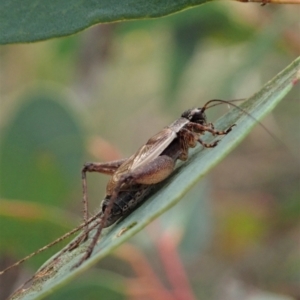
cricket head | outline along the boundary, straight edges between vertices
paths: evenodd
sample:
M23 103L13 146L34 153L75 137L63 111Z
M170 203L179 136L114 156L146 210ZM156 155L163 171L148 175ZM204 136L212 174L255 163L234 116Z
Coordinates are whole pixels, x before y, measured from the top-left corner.
M197 123L203 125L207 125L207 121L205 111L210 108L218 105L225 104L235 107L248 115L249 114L236 105L232 103L232 102L244 100L245 99L240 99L228 101L224 100L217 99L213 99L208 101L207 101L202 108L196 108L190 109L185 111L181 116L189 120L194 123Z
M205 113L205 108L194 108L192 109L187 110L180 116L184 118L185 118L194 123L197 123L202 125L206 125L207 123L207 121Z

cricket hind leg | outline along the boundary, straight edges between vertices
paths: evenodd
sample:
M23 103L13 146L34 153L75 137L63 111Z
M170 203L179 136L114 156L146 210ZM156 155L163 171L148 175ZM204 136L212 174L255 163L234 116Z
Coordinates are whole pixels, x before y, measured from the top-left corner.
M92 228L88 227L84 233L83 232L85 241L88 237L88 233L93 229L97 227L95 234L92 239L91 243L88 246L84 254L77 264L74 265L73 268L77 268L78 267L86 260L90 257L99 238L101 234L102 230L105 226L104 226L109 215L112 209L114 201L110 200L110 201L106 207L105 211L103 212L101 220L99 221L97 225ZM79 242L78 240L79 244L76 247L82 242L82 238Z
M117 160L109 162L101 163L94 162L86 163L82 169L81 173L82 175L82 179L83 199L83 208L84 222L87 222L88 218L88 205L87 186L86 173L89 172L96 172L109 175L113 175L118 168L127 160L127 158L125 159Z
M109 175L113 175L115 172L128 158L126 158L124 159L116 160L102 163L94 162L85 163L83 168L82 171L82 172L86 173L87 172L96 172Z
M103 163L99 163L95 162L85 163L83 168L82 169L81 174L82 180L83 200L83 216L84 222L87 222L89 216L88 213L88 201L87 184L86 173L89 172L96 172L109 175L113 175L118 168L128 159L127 158ZM85 230L86 234L84 239L85 241L88 237L89 228L88 224L85 228Z
M151 161L147 164L137 168L125 175L124 182L129 180L130 184L143 184L147 185L156 184L162 181L168 177L173 171L175 167L176 160L168 155L162 155L157 157Z
M169 156L165 155L157 157L147 164L136 169L122 176L118 182L110 196L110 200L104 211L103 216L99 224L96 232L92 240L85 253L81 259L74 267L78 267L86 260L90 257L99 238L106 222L111 212L113 206L119 194L123 189L125 184L125 188L133 184L143 184L148 185L155 184L160 182L166 178L173 172L175 165L175 160Z

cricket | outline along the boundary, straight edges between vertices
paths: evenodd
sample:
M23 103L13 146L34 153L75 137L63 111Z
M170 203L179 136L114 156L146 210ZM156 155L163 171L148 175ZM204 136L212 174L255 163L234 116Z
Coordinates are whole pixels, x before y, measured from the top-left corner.
M45 250L77 232L82 230L81 234L72 242L63 249L54 259L58 259L65 252L74 250L82 243L88 240L89 234L92 230L96 231L90 240L86 249L79 261L73 268L78 267L92 255L95 246L98 242L103 229L112 225L121 219L126 217L147 199L147 197L157 185L161 183L173 173L177 160L186 161L189 156L189 149L195 147L198 143L205 148L212 148L217 146L220 140L217 140L211 143L206 143L200 138L207 132L214 136L228 135L235 125L233 124L224 130L215 130L213 123L207 122L205 111L214 106L222 104L227 104L235 107L251 117L246 111L229 101L214 99L207 102L203 107L197 108L189 109L182 113L181 117L176 120L172 123L153 136L132 155L128 158L104 163L93 162L85 164L82 170L83 204L84 209L83 218L83 223L74 229L47 245L34 252L10 266L0 272L0 275L19 265L33 256ZM88 206L87 173L94 172L105 174L111 176L107 184L105 196L101 203L101 207L100 212L89 218ZM46 266L38 271L41 272L48 267ZM32 276L22 287L32 279Z

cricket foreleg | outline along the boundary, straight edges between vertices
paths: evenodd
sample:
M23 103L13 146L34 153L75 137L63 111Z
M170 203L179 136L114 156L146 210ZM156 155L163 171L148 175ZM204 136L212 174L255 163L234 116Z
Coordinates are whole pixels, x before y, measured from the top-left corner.
M214 141L216 142L211 143L207 143L203 142L199 137L197 141L204 147L207 148L213 148L221 141L219 140Z
M226 135L230 132L231 132L233 127L237 125L235 124L231 125L230 127L223 131L219 131L214 129L215 128L210 128L210 130L205 130L210 132L214 135Z
M194 127L189 130L185 128L181 129L180 134L180 143L182 151L182 153L179 158L182 160L186 160L188 157L188 147L192 147L191 148L195 147L196 143L199 142L203 147L208 148L212 148L216 146L218 144L219 140L216 141L212 143L206 143L202 141L199 137L199 133L193 133L199 131L197 130L192 131L191 129L200 129L195 126ZM209 128L210 130L214 130L213 124L209 122ZM201 133L203 132L202 130L203 126L201 124ZM199 125L200 124L195 124L195 125Z
M186 128L192 132L201 133L199 134L204 134L205 131L212 133L212 135L227 135L232 129L235 125L235 124L232 125L227 129L223 131L216 130L215 131L214 126L212 123L208 123L208 125L203 125L196 123L192 123L187 124ZM212 148L216 146L219 142L219 140L209 144L202 141L201 138L198 138L197 140L203 147L208 148Z
M236 124L231 125L228 129L222 131L216 130L215 130L213 125L210 123L207 125L203 125L196 123L192 123L192 122L188 124L187 123L186 127L188 130L199 133L209 132L213 134L211 135L227 135L232 129L235 125Z

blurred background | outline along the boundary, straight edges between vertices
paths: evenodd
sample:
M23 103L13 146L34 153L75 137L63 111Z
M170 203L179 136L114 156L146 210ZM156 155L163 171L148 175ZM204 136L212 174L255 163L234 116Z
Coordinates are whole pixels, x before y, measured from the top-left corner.
M0 51L1 112L0 123L1 142L0 263L0 270L48 243L79 224L82 218L80 167L87 161L107 161L129 156L151 136L177 118L188 108L202 105L209 99L238 99L250 96L296 58L300 51L299 6L264 6L234 3L211 3L160 19L99 25L72 36L37 43L1 46ZM279 145L261 126L256 126L247 139L195 187L180 203L102 261L95 267L47 298L52 300L65 299L205 299L220 300L253 299L300 299L300 173L299 168L300 130L300 90L298 85L288 96L262 123L286 146ZM0 299L5 299L16 287L29 278L42 263L64 245L60 244L0 277ZM97 174L88 174L90 210L96 212L103 197L108 176ZM218 107L209 111L209 118L212 122L227 111L228 107Z

